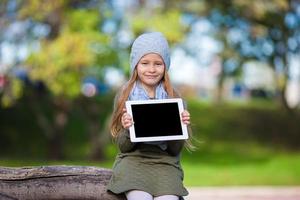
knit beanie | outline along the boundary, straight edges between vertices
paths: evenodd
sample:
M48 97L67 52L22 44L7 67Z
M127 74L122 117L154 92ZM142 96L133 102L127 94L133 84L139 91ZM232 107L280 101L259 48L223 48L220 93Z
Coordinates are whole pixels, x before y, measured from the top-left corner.
M151 53L155 53L159 55L160 55L164 62L166 69L168 70L170 66L170 58L168 42L167 41L163 34L159 32L153 32L149 33L145 33L136 38L132 46L130 56L130 62L131 72L133 72L137 64L142 57L147 54Z

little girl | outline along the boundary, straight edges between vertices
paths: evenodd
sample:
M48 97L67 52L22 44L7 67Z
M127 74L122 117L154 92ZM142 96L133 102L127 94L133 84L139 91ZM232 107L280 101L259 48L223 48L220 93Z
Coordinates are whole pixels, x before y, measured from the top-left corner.
M183 172L180 162L180 153L185 142L181 140L175 141L146 142L132 143L129 136L129 127L133 125L132 117L126 112L125 105L125 101L130 100L144 100L173 98L180 97L173 88L168 75L168 71L170 64L170 59L168 42L162 34L158 32L141 34L134 42L131 49L130 59L131 71L131 77L116 96L114 110L111 125L111 134L115 139L120 151L116 158L113 168L113 174L107 189L115 194L125 193L128 200L178 200L189 193L183 185ZM182 114L182 122L188 125L190 122L189 112L185 110Z

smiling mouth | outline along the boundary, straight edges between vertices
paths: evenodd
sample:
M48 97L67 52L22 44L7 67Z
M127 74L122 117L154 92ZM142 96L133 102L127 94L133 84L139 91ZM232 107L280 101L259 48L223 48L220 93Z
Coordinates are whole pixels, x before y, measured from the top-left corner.
M153 79L157 78L157 76L146 76L146 78Z

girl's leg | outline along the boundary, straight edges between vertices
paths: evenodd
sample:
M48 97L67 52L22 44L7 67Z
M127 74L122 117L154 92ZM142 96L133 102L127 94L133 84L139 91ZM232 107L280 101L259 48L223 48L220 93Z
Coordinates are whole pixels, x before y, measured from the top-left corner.
M154 200L179 200L179 197L175 195L164 195L156 197L155 196Z
M146 192L139 190L132 190L127 192L126 191L126 196L127 200L153 200L153 199L152 195Z

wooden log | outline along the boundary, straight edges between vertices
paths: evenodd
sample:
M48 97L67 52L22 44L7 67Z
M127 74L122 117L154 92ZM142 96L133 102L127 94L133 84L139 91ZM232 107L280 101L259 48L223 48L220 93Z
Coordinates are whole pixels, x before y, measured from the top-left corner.
M0 167L0 199L9 200L17 199L26 200L38 199L40 200L45 199L49 200L68 199L79 199L124 200L126 199L124 195L116 195L106 190L106 187L112 174L111 170L102 168L78 166L44 166L40 167L32 167L14 168Z

